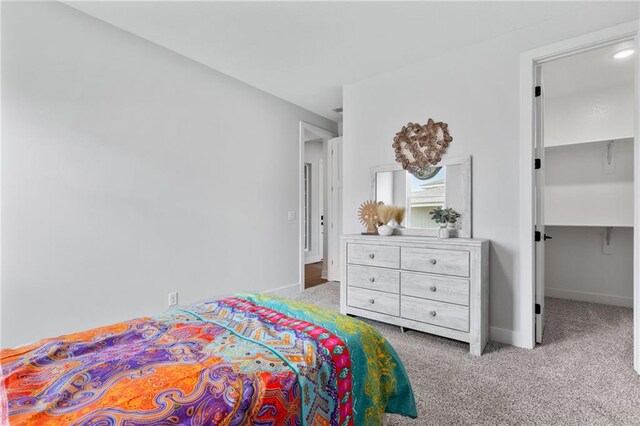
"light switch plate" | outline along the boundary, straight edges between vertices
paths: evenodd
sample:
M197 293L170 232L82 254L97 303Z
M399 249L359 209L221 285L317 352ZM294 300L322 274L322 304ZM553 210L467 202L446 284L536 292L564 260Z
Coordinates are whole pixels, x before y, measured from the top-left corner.
M293 221L296 220L296 212L294 211L288 211L288 219L289 221Z
M168 305L170 306L174 306L178 304L178 292L173 292L168 294Z

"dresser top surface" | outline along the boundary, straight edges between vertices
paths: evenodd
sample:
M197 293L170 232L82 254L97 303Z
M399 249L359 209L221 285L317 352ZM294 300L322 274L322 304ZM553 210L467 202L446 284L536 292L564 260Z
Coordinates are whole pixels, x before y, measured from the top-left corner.
M387 236L372 235L352 234L347 234L340 237L342 240L346 240L362 242L386 243L390 244L397 243L420 243L427 244L450 245L479 245L488 244L491 240L476 238L449 238L441 239L436 237L418 236L395 235Z

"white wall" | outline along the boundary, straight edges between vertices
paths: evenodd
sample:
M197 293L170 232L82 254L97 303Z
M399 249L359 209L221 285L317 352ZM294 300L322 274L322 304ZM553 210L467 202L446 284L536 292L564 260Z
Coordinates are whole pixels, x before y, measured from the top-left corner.
M545 149L545 215L544 220L546 225L593 225L616 226L633 226L634 200L633 175L633 139L624 139L613 142L610 149L611 161L610 166L608 159L608 142L599 142L549 147Z
M369 169L373 166L394 163L394 153L391 145L394 134L409 121L426 122L428 117L447 122L454 139L448 155L473 155L473 236L492 239L490 267L490 322L492 339L523 346L529 343L532 330L524 330L523 325L528 318L530 307L523 306L524 293L531 290L530 284L519 281L519 158L519 61L521 52L637 18L638 5L617 3L612 5L598 4L578 16L574 15L552 19L540 25L523 29L503 37L455 51L442 56L349 85L344 88L344 232L351 233L362 231L356 215L358 205L370 195Z
M305 255L305 262L308 263L318 262L323 258L324 234L321 236L320 228L321 216L324 213L320 211L321 203L321 197L324 197L324 182L320 182L320 168L325 166L321 162L324 158L325 153L323 140L305 141L305 163L311 163L311 180L310 185L311 189L310 193L311 201L311 233L310 250Z
M59 3L2 3L2 348L38 339L159 312L167 307L167 293L179 290L181 303L239 291L262 291L298 283L298 222L287 222L287 210L298 210L299 119L336 132L336 124Z
M611 231L610 240L611 254L603 254L604 227L582 227L552 226L546 228L546 233L553 237L545 243L545 296L631 307L633 300L633 227L616 227Z
M624 85L605 89L587 91L566 96L545 98L545 143L546 147L568 144L613 139L628 138L633 136L634 118L634 98L633 85Z

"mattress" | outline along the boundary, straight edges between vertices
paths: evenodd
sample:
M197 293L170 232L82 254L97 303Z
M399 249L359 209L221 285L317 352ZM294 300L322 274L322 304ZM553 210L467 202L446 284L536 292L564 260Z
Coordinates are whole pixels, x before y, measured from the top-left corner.
M28 346L0 351L4 402L3 415L12 424L110 425L380 425L384 413L395 413L415 418L417 414L411 386L402 363L393 348L373 327L359 320L303 303L261 295L239 295L171 310L155 317L144 317L61 337L44 339Z

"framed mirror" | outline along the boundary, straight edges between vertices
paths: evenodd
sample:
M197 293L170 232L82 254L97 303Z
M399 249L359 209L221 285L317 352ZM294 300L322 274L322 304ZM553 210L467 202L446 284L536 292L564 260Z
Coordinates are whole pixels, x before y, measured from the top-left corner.
M472 234L471 223L471 157L466 155L461 157L445 157L437 166L428 168L423 174L416 176L406 171L398 164L371 168L371 198L389 205L406 208L405 218L400 227L396 227L394 234L409 235L437 236L439 226L430 218L430 213L435 207L452 208L461 214L454 236L471 238Z

